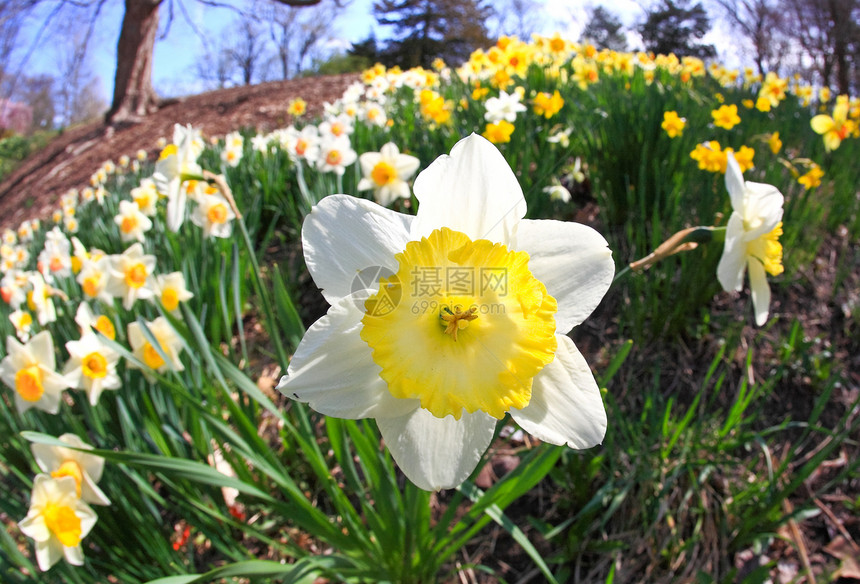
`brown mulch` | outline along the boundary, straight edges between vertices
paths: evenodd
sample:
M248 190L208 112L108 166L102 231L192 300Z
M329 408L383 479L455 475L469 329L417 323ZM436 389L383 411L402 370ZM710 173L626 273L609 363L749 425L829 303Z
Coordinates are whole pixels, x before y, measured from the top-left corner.
M307 118L322 113L323 103L336 101L349 85L359 78L355 73L335 76L314 77L218 90L197 95L165 100L158 111L138 123L126 123L110 126L98 121L66 130L41 151L29 157L0 184L0 204L2 208L0 227L16 227L25 219L48 217L58 206L59 197L69 189L88 187L90 177L107 160L116 162L123 153L133 158L138 149L148 150L150 156L157 155L156 144L159 137L172 138L174 123L189 124L201 130L205 136L220 136L237 129L252 128L267 131L286 126L294 120L286 113L288 103L299 96L308 103Z

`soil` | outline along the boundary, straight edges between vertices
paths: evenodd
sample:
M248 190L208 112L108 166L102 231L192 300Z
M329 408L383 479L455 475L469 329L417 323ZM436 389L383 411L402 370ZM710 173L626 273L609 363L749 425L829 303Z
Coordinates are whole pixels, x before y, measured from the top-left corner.
M294 120L287 112L287 106L292 99L300 97L308 103L308 110L304 117L314 117L322 112L323 104L340 99L347 86L358 79L356 73L267 83L219 90L192 96L164 100L156 112L137 122L108 125L98 121L65 130L45 148L29 157L0 184L0 229L7 227L16 228L22 220L48 217L59 205L59 197L71 188L88 187L90 177L107 160L116 162L123 153L133 158L138 149L146 149L150 157L157 156L156 142L161 136L171 140L175 123L188 124L201 130L205 136L222 136L231 131L247 128L270 131L287 125Z

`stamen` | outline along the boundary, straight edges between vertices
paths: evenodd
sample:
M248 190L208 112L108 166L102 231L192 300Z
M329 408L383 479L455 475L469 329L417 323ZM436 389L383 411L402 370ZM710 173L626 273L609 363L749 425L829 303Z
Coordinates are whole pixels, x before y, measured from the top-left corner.
M476 314L477 308L473 306L466 311L461 311L461 306L456 305L453 312L449 306L444 306L440 312L440 317L446 327L444 332L452 337L455 342L458 340L458 330L469 327L469 322L478 318Z

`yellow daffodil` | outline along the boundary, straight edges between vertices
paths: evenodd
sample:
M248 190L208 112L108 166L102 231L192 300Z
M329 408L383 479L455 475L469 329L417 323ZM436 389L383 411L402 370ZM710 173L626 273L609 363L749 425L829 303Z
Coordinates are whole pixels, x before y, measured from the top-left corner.
M760 326L767 321L771 294L766 274L777 275L783 272L782 259L782 247L778 240L782 232L783 196L774 186L758 183L744 182L742 173L733 155L729 153L727 157L726 186L730 196L733 210L726 228L725 247L717 269L718 279L725 291L740 291L743 286L744 272L749 271L750 286L756 323Z
M599 389L587 364L565 333L585 319L597 305L611 283L615 267L605 240L590 227L558 221L523 220L527 204L514 174L498 150L483 138L473 135L456 143L449 156L441 156L416 178L414 192L420 203L417 216L396 213L365 200L338 194L323 199L306 218L301 234L306 262L315 281L332 307L307 331L278 387L287 396L307 403L322 414L353 419L374 417L394 458L410 480L428 491L457 486L471 474L493 437L497 422L508 412L521 427L546 442L585 449L602 442L607 420ZM369 271L382 277L360 277Z
M773 154L778 154L781 149L783 144L781 140L778 132L774 132L767 136L767 142Z
M682 134L686 124L686 119L679 117L676 111L666 111L664 114L664 118L661 126L670 138L674 138Z
M713 140L708 142L702 143L697 145L693 152L690 153L690 157L698 162L698 168L712 172L725 172L726 164L726 152L721 149L719 142Z
M97 519L96 515L86 503L77 497L76 481L70 475L55 479L46 474L38 474L34 481L29 511L25 519L18 523L19 528L24 535L33 539L36 544L36 557L40 570L46 571L63 557L72 565L81 566L84 560L80 542L91 530Z
M419 97L419 110L424 117L440 125L445 124L450 121L452 110L451 105L445 101L444 97L429 89L425 89L420 92Z
M843 140L852 134L854 127L854 122L848 119L849 105L845 101L837 103L834 109L832 117L826 114L820 114L813 117L810 122L813 130L817 133L823 136L826 151L829 152L838 148Z
M7 336L6 349L7 356L0 362L0 377L6 385L15 391L15 404L20 414L33 407L54 414L58 412L62 391L70 386L64 376L55 371L56 364L53 340L50 331L43 331L33 336L26 344L21 344L12 336Z
M418 169L420 162L416 157L401 153L394 143L389 142L382 146L379 152L371 152L363 153L359 158L359 164L362 170L363 177L356 186L359 191L373 189L375 199L380 205L387 206L399 198L408 199L410 195L409 187L407 182Z
M737 105L732 104L730 105L723 105L719 108L711 112L713 119L714 126L729 130L741 122L738 112Z
M557 89L551 94L542 91L536 95L534 99L533 109L537 115L542 116L549 119L560 111L564 104L564 100Z
M299 117L305 114L307 110L307 103L301 98L293 98L288 104L287 109L287 113L292 116Z
M746 172L754 167L753 159L755 154L755 150L747 146L741 146L737 151L727 148L725 153L732 152L742 172ZM726 168L724 166L721 171L726 172ZM724 164L726 161L724 158Z
M797 178L799 184L804 186L806 190L815 188L821 185L821 179L825 173L817 164L813 164L811 168L803 175Z
M84 452L76 449L91 450L92 446L85 443L75 434L64 434L58 437L59 441L70 446L66 447L37 443L31 444L31 450L38 466L44 472L57 479L70 475L75 481L75 489L77 497L90 504L106 506L110 505L110 501L97 485L103 473L104 461L102 457Z
M785 98L789 80L778 77L774 72L767 73L760 89L756 104L756 108L763 112L770 111L773 107L777 107L781 101Z
M494 144L505 143L510 142L510 138L516 126L505 120L500 120L497 122L486 124L485 130L482 134L484 137Z

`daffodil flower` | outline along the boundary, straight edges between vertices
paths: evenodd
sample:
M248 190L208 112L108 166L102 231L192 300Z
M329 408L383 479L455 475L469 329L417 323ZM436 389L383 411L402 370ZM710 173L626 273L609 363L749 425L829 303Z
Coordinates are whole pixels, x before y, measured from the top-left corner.
M100 300L109 306L113 301L113 297L108 289L108 285L110 281L111 259L109 256L100 256L102 257L88 259L83 262L81 269L77 276L77 281L80 285L86 299Z
M416 157L401 153L395 144L390 142L383 145L379 152L368 152L361 155L359 161L363 175L357 186L358 190L373 189L375 199L380 205L388 206L398 198L408 199L411 194L407 182L419 167L420 162Z
M95 333L86 330L79 340L66 342L66 347L70 356L64 368L64 374L71 387L85 390L92 406L96 406L103 390L115 390L121 386L121 380L116 371L116 365L119 359L119 355L103 343Z
M52 289L47 284L41 273L37 272L31 272L28 279L33 289L27 294L27 303L30 310L35 313L37 321L43 326L57 320L57 315L55 306L51 297L52 293Z
M164 309L173 314L177 314L179 309L179 304L193 298L194 294L188 290L186 284L183 272L175 272L157 276L153 285L153 289L155 296L160 302Z
M33 406L53 414L58 412L62 391L70 386L65 377L55 371L56 362L54 351L53 339L49 331L43 331L33 336L26 344L21 344L12 336L7 336L6 351L7 355L0 363L0 379L15 391L15 402L18 410L21 414Z
M498 122L502 120L512 123L516 120L517 114L526 111L526 106L520 102L521 97L519 93L515 92L509 94L502 90L497 97L492 97L486 100L485 105L486 111L484 115L485 120L492 123Z
M550 200L557 201L561 201L562 203L566 203L570 202L572 196L569 190L560 183L558 179L554 178L551 185L543 188L542 191L549 196Z
M233 222L236 216L226 198L218 192L197 197L197 204L191 216L191 221L202 229L204 238L214 237L225 238L232 236Z
M197 160L204 146L198 130L176 124L174 128L173 143L164 147L155 166L155 172L152 178L160 194L167 196L167 226L172 231L176 232L184 221L187 198L186 192L181 188L183 182L190 177L202 175L202 170Z
M110 505L110 501L97 485L102 475L105 460L101 457L75 449L91 450L92 446L85 443L75 434L63 434L57 439L72 448L37 443L31 444L31 450L38 466L44 472L57 479L70 475L75 481L75 490L77 497L88 503L98 505Z
M116 340L116 332L114 324L108 316L104 315L96 315L85 300L79 304L75 317L75 322L80 326L82 335L97 331L109 339Z
M586 449L603 441L607 420L600 392L588 364L565 333L583 321L599 303L611 283L615 268L606 242L595 230L577 223L523 219L527 207L519 183L500 152L486 140L475 134L456 143L449 156L440 157L417 177L413 189L420 204L417 216L400 214L363 199L338 194L323 199L306 218L301 235L307 267L331 307L306 333L278 387L285 394L326 415L354 419L374 417L391 454L409 479L425 490L455 487L469 476L490 444L497 422L509 413L520 426L545 442ZM388 277L363 279L369 271Z
M158 317L153 321L145 323L159 345L160 351L154 347L145 334L140 323L136 322L130 323L127 328L128 340L133 352L134 356L151 369L161 373L171 370L180 371L185 369L179 356L183 346L182 340L167 320L163 317ZM143 374L149 379L153 376L144 368ZM136 367L133 363L129 366Z
M63 557L71 564L78 566L84 563L83 553L80 542L91 530L97 519L96 515L90 507L77 496L75 480L70 476L64 476L56 479L46 474L40 474L35 477L28 516L17 524L22 533L36 542L36 557L40 570L47 571Z
M744 273L748 268L753 306L757 325L761 326L767 321L771 294L766 274L777 275L782 273L782 247L777 238L782 234L783 196L774 186L751 182L744 182L742 172L732 153L727 154L726 186L730 196L733 211L727 224L724 250L717 269L718 279L725 291L740 291L743 286Z
M9 315L9 319L15 328L17 337L23 342L26 342L29 338L33 324L33 319L31 313L19 309L19 310L14 311Z
M145 241L145 232L152 228L152 221L142 212L137 202L124 200L119 202L119 213L114 217L114 221L119 228L121 241L125 242L134 241L138 241L142 243Z
M139 242L133 244L122 253L111 256L111 265L106 290L112 297L119 297L123 299L123 306L126 310L130 310L137 299L149 299L155 294L147 284L148 280L155 267L156 259L154 255L144 254L143 246Z
M842 140L850 136L854 128L854 122L848 119L849 105L846 100L837 104L834 109L832 117L826 114L820 114L813 117L810 122L813 130L817 133L823 136L826 152L838 149Z
M131 189L130 193L132 200L138 204L140 212L149 217L154 217L157 213L157 209L156 204L159 197L155 182L150 178L143 178L138 186Z

